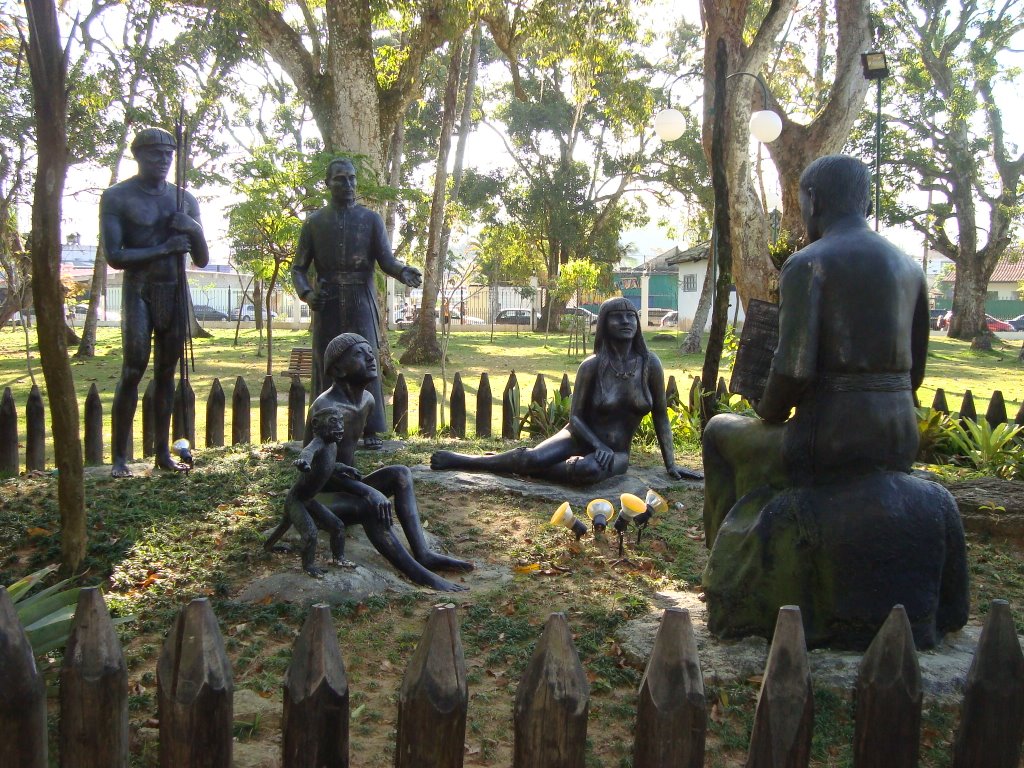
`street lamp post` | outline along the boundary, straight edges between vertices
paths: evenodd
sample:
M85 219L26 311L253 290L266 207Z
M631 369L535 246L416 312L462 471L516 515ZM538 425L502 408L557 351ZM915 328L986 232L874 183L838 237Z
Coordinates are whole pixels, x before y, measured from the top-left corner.
M714 411L717 382L728 317L728 297L732 266L732 248L729 227L728 181L725 176L724 157L725 128L724 124L726 83L729 79L745 75L756 79L762 89L764 108L752 113L749 124L751 134L762 143L772 142L781 135L782 123L780 116L768 109L769 101L767 87L758 75L748 72L738 72L726 76L726 55L723 42L719 40L719 49L717 53L711 148L711 166L714 203L711 238L711 263L708 278L712 280L712 322L701 377L702 386L701 409L702 424L706 424ZM666 109L655 116L655 129L662 141L670 141L680 138L685 127L685 118L676 109Z
M874 174L875 198L874 202L875 224L875 231L879 231L880 211L880 191L881 187L880 170L881 138L882 84L882 80L889 76L889 72L885 53L881 51L871 51L861 54L863 73L867 80L875 80L877 84L877 97L875 143L875 170Z

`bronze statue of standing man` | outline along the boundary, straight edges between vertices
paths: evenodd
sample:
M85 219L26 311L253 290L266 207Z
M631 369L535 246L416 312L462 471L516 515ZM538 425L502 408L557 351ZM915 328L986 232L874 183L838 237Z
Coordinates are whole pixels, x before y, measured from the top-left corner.
M326 182L331 194L331 203L311 214L303 224L292 268L293 283L298 295L312 310L313 371L312 382L314 397L330 387L332 381L324 374L324 356L328 343L341 332L355 333L367 339L379 364L380 322L374 279L375 266L379 264L382 270L407 286L418 287L422 279L420 271L395 260L381 217L375 212L356 203L356 172L352 163L345 159L335 159L327 167ZM383 441L377 434L386 431L383 393L379 377L373 377L368 386L376 405L364 427L363 442L364 448L379 449ZM311 266L317 279L315 289L309 274Z
M173 406L175 368L183 354L189 319L184 270L186 252L200 269L210 261L195 197L166 180L176 152L175 137L161 128L144 128L135 137L130 148L138 164L138 174L105 190L100 201L100 223L108 264L123 271L122 326L123 364L113 403L112 476L119 477L132 475L127 464L140 379L147 368L152 344L155 388L155 466L182 472L190 467L171 458L168 437Z

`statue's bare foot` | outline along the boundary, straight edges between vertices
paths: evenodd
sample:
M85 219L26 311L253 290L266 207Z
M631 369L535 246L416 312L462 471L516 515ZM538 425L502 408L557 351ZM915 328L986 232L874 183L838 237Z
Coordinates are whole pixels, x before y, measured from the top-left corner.
M293 551L292 546L286 543L276 543L269 546L264 544L265 551L275 553L289 553Z
M449 469L457 465L458 455L453 452L443 450L434 452L431 456L430 461L431 470L442 470Z
M112 467L111 476L115 478L128 477L134 476L132 472L125 461L121 460L115 460Z
M423 580L420 584L438 591L447 592L452 592L467 591L469 587L451 582L435 575L432 575L432 578Z
M324 570L312 565L304 568L305 572L311 577L320 579L324 578L326 572Z
M475 565L471 562L458 559L431 551L427 551L418 560L424 567L431 571L444 570L451 570L463 572L473 571Z
M358 566L355 562L342 558L336 558L329 561L330 565L347 569L354 569Z
M154 465L158 468L178 472L187 472L192 468L187 464L176 461L171 457L169 453L164 454L158 454Z
M383 446L383 439L375 434L364 434L362 443L365 450L380 450Z

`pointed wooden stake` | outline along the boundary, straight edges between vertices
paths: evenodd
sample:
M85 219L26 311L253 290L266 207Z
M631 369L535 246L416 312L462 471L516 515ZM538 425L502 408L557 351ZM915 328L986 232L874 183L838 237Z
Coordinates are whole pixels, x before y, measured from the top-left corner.
M782 606L780 610L757 703L746 768L805 768L809 762L813 723L813 698L805 640L800 610L798 606Z
M465 665L455 606L448 604L435 606L431 611L422 637L405 673L399 695L395 768L461 768L463 761L468 699Z
M46 705L45 685L42 675L38 672L30 643L19 621L13 604L4 587L0 586L0 765L21 768L47 768L47 754Z
M572 641L571 632L562 613L554 613L549 616L542 636L521 678L516 695L514 711L514 745L513 768L584 768L585 750L589 704L589 683Z
M935 392L932 404L932 410L949 415L949 408L946 396L943 388L940 387L935 390Z
M567 399L571 398L572 390L569 378L567 373L564 373L559 387L559 393L561 397Z
M205 443L207 447L223 447L225 434L225 411L226 397L219 378L215 378L212 384L207 403Z
M428 373L424 375L419 397L419 431L421 436L428 437L435 437L437 430L437 394L432 375Z
M85 465L90 466L103 465L103 414L101 400L95 383L92 383L85 401L84 414L84 445Z
M1024 659L1008 603L1003 600L993 600L967 678L960 724L954 745L953 768L1018 768L1021 758L1021 746L1024 739Z
M265 375L259 398L260 438L260 443L277 442L277 389L272 375Z
M306 392L299 375L292 375L288 396L288 439L292 441L301 441L304 436L304 426L306 411Z
M479 438L492 436L492 393L487 373L482 373L477 394L477 402L475 424L475 435Z
M215 616L207 598L198 598L191 601L179 614L163 646L157 666L160 768L231 768L232 754L232 735L233 689L231 671Z
M640 687L634 747L633 768L658 768L665 766L684 768L701 768L704 763L707 718L705 694L695 638L689 613L686 609L669 608L664 613Z
M129 740L128 715L128 675L120 643L102 595L98 588L83 588L79 594L72 630L65 652L61 672L60 699L60 768L127 768Z
M404 437L408 435L408 390L404 375L400 373L397 380L393 397L393 429L396 434Z
M349 764L349 691L347 677L329 607L322 604L313 606L293 647L293 658L285 676L284 693L282 756L282 768L319 768L323 766L346 768Z
M460 373L456 373L454 378L452 392L450 399L450 427L452 436L461 439L466 438L466 399L464 387Z
M191 384L188 380L179 379L175 390L172 415L172 432L171 437L172 441L183 437L189 440L190 445L195 445L195 394Z
M15 402L10 387L5 387L3 395L0 401L0 476L17 476L19 472L18 429L18 418Z
M518 439L520 434L520 391L514 370L510 375L502 396L502 439Z
M1008 420L1004 397L1001 391L995 390L992 394L986 414L986 419L992 429L996 428L999 424L1006 423Z
M537 404L542 408L546 408L547 398L547 388L545 379L543 374L538 374L536 378L534 386L531 393L531 403Z
M854 746L854 768L913 768L918 765L922 700L921 675L910 623L903 605L896 605L868 648L861 662L855 687L856 712Z
M232 445L251 442L251 416L250 412L251 402L251 397L246 383L242 376L237 376L232 396Z
M670 408L677 409L680 407L680 396L677 383L674 375L668 377L668 380L666 386L666 403Z
M41 394L37 385L33 384L26 402L26 447L25 464L26 472L34 471L43 471L45 467L45 428L46 414Z
M978 420L975 402L971 390L966 390L964 394L959 414L959 419L961 423L967 420L976 421Z

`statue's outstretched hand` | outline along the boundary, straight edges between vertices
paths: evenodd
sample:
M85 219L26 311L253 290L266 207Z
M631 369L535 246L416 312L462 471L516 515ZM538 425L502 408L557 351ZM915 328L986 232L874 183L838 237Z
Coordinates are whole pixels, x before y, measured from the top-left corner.
M410 287L417 288L422 284L422 274L418 268L407 266L402 269L400 278L399 278L402 283Z
M685 468L675 464L674 464L667 468L667 473L674 479L679 479L702 480L704 477L702 473Z
M293 464L300 472L304 473L308 473L311 468L310 463L304 458L299 458L294 461Z

